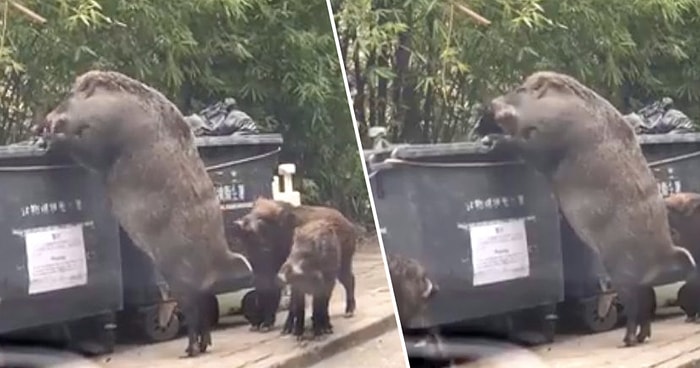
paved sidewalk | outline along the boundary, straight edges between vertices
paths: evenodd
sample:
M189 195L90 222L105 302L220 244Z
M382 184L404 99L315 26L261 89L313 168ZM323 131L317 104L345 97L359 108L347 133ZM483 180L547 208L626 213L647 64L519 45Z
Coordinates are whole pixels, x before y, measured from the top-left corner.
M106 368L147 367L151 368L164 367L178 368L182 367L279 368L294 368L307 367L329 356L381 335L390 330L397 331L393 310L393 306L379 247L375 239L359 247L354 262L356 281L357 310L354 317L345 319L342 315L345 307L345 294L341 284L337 284L331 302L331 315L335 332L322 340L313 342L308 341L298 342L291 336L280 336L280 326L286 317L286 312L279 313L275 330L265 334L249 331L247 325L239 318L230 317L220 321L222 326L212 333L213 345L206 354L192 359L182 359L187 339L181 338L163 343L148 345L118 346L115 353L94 359Z
M676 314L671 316L659 317L652 323L652 337L647 343L629 348L622 348L623 330L619 328L605 333L580 336L557 336L555 343L534 349L552 368L586 368L590 367L613 368L680 368L700 366L687 364L694 361L700 361L700 324L684 323L684 317Z

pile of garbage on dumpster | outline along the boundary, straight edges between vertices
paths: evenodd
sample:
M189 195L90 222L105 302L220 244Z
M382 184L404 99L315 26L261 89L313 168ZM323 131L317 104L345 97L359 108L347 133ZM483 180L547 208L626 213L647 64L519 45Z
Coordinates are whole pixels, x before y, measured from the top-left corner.
M634 126L637 133L644 134L672 134L697 132L697 130L692 120L684 113L677 109L673 109L673 100L669 97L664 97L661 99L653 102L643 107L636 112L624 115L625 119Z
M226 98L223 100L215 103L208 106L197 113L186 116L185 120L193 131L196 136L220 136L250 134L258 134L259 130L258 126L249 115L237 108L236 100L232 98Z

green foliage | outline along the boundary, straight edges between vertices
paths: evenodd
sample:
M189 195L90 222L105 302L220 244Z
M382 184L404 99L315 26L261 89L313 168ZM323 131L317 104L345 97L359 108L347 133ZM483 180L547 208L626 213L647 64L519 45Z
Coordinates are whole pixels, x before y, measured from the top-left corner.
M571 74L598 91L625 113L637 108L644 102L664 96L673 97L677 107L700 122L700 72L694 62L700 55L700 1L693 0L472 0L466 5L492 22L489 26L480 25L450 2L426 0L337 0L334 5L348 73L358 88L354 102L362 132L372 125L387 125L390 129L390 139L401 142L436 142L464 139L474 121L475 108L479 103L501 92L535 70L549 69Z
M19 140L27 136L28 119L40 116L55 104L70 85L76 75L92 68L106 68L120 71L145 82L162 91L187 114L224 97L234 97L245 111L268 130L283 133L285 140L281 161L297 163L300 177L316 190L303 200L332 204L356 219L371 223L367 210L368 200L335 44L325 2L297 0L270 1L256 0L118 0L108 1L86 0L23 0L23 4L49 20L45 25L33 23L11 9L2 24L2 43L0 47L0 68L4 73L0 88L0 142L5 143ZM4 10L6 2L0 1L0 10Z

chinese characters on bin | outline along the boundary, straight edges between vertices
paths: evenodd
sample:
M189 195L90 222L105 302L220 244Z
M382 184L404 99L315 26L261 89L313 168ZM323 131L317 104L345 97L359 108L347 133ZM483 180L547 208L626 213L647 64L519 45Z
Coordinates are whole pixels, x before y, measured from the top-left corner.
M483 199L476 199L466 202L465 205L467 212L471 212L476 210L493 209L509 208L517 206L524 206L525 202L524 195L519 195L515 196L503 196L491 197Z
M82 211L83 205L81 199L74 199L76 200L48 202L31 204L24 206L20 209L21 217L26 217L30 216L54 214L59 213L66 213L75 210Z
M245 196L245 186L239 182L235 184L227 185L221 185L216 187L217 195L220 201L221 202L236 201L240 201L244 200Z

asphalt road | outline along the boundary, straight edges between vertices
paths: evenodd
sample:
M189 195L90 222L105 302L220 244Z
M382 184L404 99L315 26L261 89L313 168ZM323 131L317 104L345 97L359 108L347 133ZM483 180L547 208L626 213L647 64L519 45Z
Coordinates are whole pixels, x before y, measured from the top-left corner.
M333 356L314 365L310 368L356 368L360 367L385 368L406 368L401 342L396 330L392 330L374 339L361 344L353 348Z

